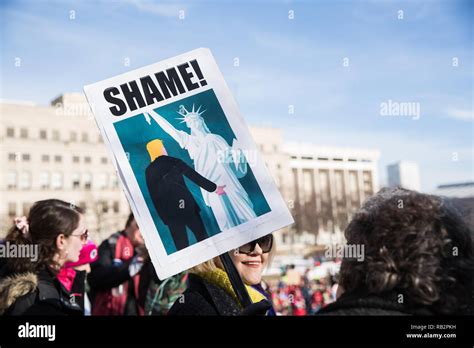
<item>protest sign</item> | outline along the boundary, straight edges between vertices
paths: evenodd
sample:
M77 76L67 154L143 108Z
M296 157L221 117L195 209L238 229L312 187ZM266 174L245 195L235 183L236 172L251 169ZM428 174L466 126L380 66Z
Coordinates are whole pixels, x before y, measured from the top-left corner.
M291 215L267 168L210 51L202 48L102 81L84 87L85 93L127 198L142 233L153 264L160 279L171 276L294 222Z

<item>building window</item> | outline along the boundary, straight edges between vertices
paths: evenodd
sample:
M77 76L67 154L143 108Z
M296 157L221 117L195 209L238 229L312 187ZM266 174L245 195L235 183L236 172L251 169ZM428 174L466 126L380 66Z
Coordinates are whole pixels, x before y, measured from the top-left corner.
M17 161L17 153L9 153L8 156L8 160L12 162Z
M114 201L113 204L113 212L115 213L119 213L120 211L120 206L118 201Z
M81 136L82 143L83 142L88 142L89 140L88 134L84 132L83 132Z
M86 190L90 190L92 186L92 175L89 173L84 173L83 177L84 187Z
M50 177L49 172L45 171L44 171L40 173L40 185L41 189L48 189L50 186Z
M62 156L60 155L55 155L54 159L56 163L61 163L62 161Z
M39 133L40 139L45 140L47 139L47 131L43 129L42 131L41 129Z
M329 172L326 170L320 170L319 172L320 184L321 200L325 202L330 202L330 191Z
M359 187L358 182L357 172L353 171L351 171L349 172L350 188L350 192L351 200L354 202L358 202L359 200L359 196L358 191Z
M86 156L84 159L84 162L87 163L91 163L91 157L90 156Z
M363 178L364 192L366 197L370 196L373 194L372 187L372 173L369 171L364 171L363 174Z
M50 160L50 156L46 154L45 154L43 155L42 156L42 162L49 162Z
M10 189L16 189L17 187L17 172L15 171L9 171L7 174L7 188Z
M20 131L20 138L26 139L27 137L28 139L28 130L25 128L21 128Z
M56 189L61 189L63 186L63 178L62 173L58 172L53 172L51 179L51 185L53 189L58 190Z
M10 128L7 128L6 132L6 136L10 138L13 138L15 133L14 128L8 127Z
M29 211L31 207L31 203L27 202L25 202L22 204L22 208L23 214L24 216L28 216Z
M22 156L22 160L25 161L25 162L30 161L31 157L30 154L23 154Z
M102 201L101 204L102 202L101 206L102 204L102 212L104 213L108 213L109 208L108 203L107 201Z
M116 174L111 174L109 177L110 184L110 188L114 189L118 187L119 186L118 182L118 178Z
M26 171L21 173L20 178L19 185L20 189L27 189L31 188L31 173Z
M72 179L72 183L73 189L77 189L80 188L80 174L78 173L73 173Z
M108 178L107 174L103 173L101 175L100 173L97 179L98 188L101 189L106 189L107 187L108 182Z
M79 163L80 161L80 160L79 156L73 156L73 163Z
M345 194L344 179L343 172L338 170L337 169L334 173L334 181L336 186L335 188L336 196L336 200L340 202L341 201L343 201Z
M14 202L9 202L8 205L8 216L11 218L15 217L17 215L16 212L16 203Z
M70 141L74 142L77 141L77 132L72 131L70 134Z
M101 160L102 165L103 164L107 164L108 159L106 158L108 157L102 157Z
M87 207L85 202L84 201L80 201L82 202L79 202L79 206L84 212L86 211L86 207Z
M52 140L55 141L59 141L60 139L60 134L58 130L53 130L52 135Z

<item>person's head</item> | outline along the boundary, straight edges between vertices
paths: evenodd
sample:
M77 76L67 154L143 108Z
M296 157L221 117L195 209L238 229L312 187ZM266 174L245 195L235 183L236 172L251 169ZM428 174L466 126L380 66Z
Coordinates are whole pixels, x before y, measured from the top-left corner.
M196 131L206 133L210 133L210 132L202 116L201 116L206 110L201 111L201 106L195 111L194 103L190 112L183 106L185 105L180 105L178 113L183 116L180 120L185 123L188 128L190 129L192 134Z
M393 291L403 296L405 305L409 307L427 306L436 313L459 313L467 309L465 305L471 301L470 294L472 287L472 275L474 271L473 248L470 230L443 198L397 188L395 189L383 189L374 196L368 199L355 215L345 231L345 236L349 245L363 245L365 253L364 262L343 258L340 274L340 284L345 292L362 292L376 294Z
M150 161L152 162L157 158L164 155L167 155L167 152L162 141L163 140L155 139L147 143L146 147L150 157Z
M269 234L254 241L246 244L235 250L230 252L230 255L236 268L242 279L247 285L254 285L260 283L264 269L268 264L270 252L273 250L273 235Z
M36 260L23 258L11 258L7 261L14 271L19 272L31 271L35 272L41 269L48 268L56 272L63 266L65 262L77 262L80 252L88 237L88 231L86 227L82 209L72 204L56 199L49 199L34 203L25 219L26 227L20 227L15 223L6 236L6 241L18 245L27 245L38 246L38 256Z
M273 237L274 236L270 234L246 244L234 250L228 251L238 272L243 281L247 285L255 285L260 283L262 279L262 275L264 268L268 266L274 254L275 248ZM224 269L219 257L215 258L197 266L192 269L192 272L197 273L209 271L213 271L216 267Z
M134 213L130 213L127 219L127 220L124 231L128 238L131 242L134 247L143 247L144 245L144 240L133 214Z
M314 301L316 304L320 304L323 303L323 295L321 291L319 290L317 290L314 294Z

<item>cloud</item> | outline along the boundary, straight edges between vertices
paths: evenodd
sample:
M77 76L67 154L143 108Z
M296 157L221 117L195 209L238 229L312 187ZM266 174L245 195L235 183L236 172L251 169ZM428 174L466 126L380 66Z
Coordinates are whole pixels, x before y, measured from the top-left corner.
M450 118L463 121L473 121L474 119L474 111L472 110L467 110L452 108L446 110L446 115Z

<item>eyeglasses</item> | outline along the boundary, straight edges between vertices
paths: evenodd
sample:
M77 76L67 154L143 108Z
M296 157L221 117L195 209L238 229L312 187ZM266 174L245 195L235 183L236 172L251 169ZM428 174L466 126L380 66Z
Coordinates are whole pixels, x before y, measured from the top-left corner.
M87 240L89 236L88 231L88 229L85 229L83 233L78 235L72 234L69 236L79 237L81 241L81 242L85 243Z
M262 253L267 253L271 251L273 243L273 236L274 235L270 234L265 236L246 244L238 248L239 253L247 254L251 254L255 249L257 243L262 250Z

